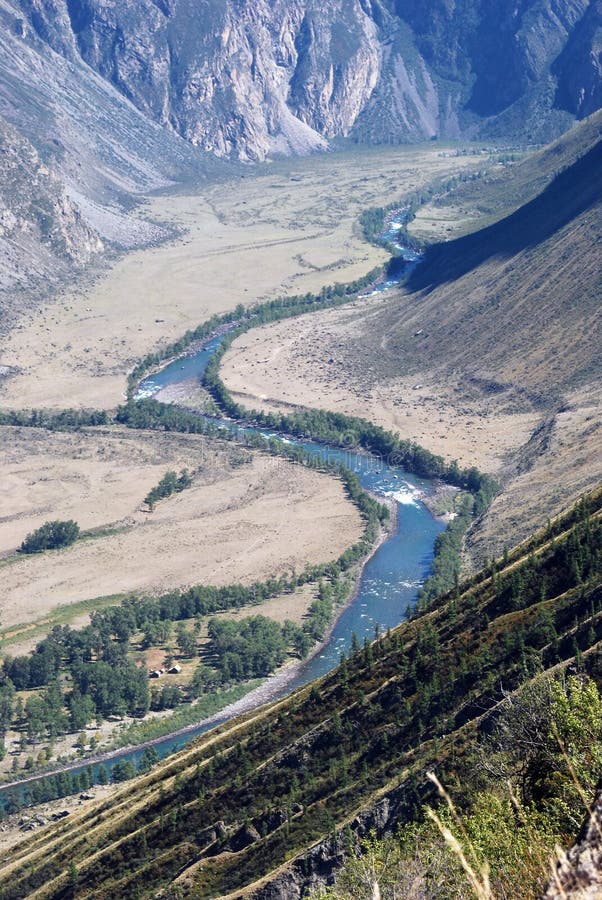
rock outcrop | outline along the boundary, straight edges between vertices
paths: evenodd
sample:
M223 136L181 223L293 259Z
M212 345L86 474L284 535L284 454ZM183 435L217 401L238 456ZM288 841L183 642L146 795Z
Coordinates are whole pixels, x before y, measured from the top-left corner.
M547 139L602 104L602 0L526 0L515 6L487 0L330 0L143 0L132 4L112 0L4 0L0 6L0 112L63 184L64 210L54 221L65 221L75 209L101 240L129 248L159 237L161 230L129 214L135 196L184 177L202 178L224 167L220 160L250 162L281 154L303 154L326 149L334 139L373 143L398 143L435 138L486 135L530 141ZM49 247L60 264L73 265L78 253L65 237L64 243L40 238L29 266L25 252L21 263L34 271ZM24 220L24 209L11 208L5 195L4 221ZM38 233L34 215L30 234Z
M0 308L0 329L10 312L8 302L21 288L31 292L43 283L46 290L54 285L69 271L82 268L103 250L103 244L97 233L84 221L80 212L67 194L62 183L42 161L35 148L8 123L0 117L0 291L6 298Z
M587 116L600 102L600 31L602 20L600 0L528 0L514 7L491 0L469 0L460 6L445 0L304 0L229 0L192 4L187 0L142 0L134 5L100 0L20 0L25 25L64 58L83 61L130 100L147 117L215 155L255 161L275 153L303 153L323 148L328 139L348 136L365 142L405 141L491 130L520 135L543 138L567 126L570 116Z
M595 900L602 895L602 794L600 794L593 810L575 844L566 854L562 854L556 867L545 895L545 900Z

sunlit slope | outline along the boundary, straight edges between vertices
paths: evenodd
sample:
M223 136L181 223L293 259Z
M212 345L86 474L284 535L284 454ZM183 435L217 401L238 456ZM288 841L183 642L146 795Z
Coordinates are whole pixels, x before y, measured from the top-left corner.
M598 141L585 155L557 176L542 193L505 219L479 232L429 248L424 263L414 271L408 286L415 292L408 302L390 304L379 320L370 323L374 342L384 337L385 355L380 354L381 370L404 373L441 368L495 382L494 390L524 392L542 403L556 399L561 391L600 377L600 277L602 273L601 235L602 141Z
M220 728L147 775L129 784L110 801L90 806L61 823L40 831L11 852L0 867L3 900L25 897L149 897L176 881L184 897L213 898L225 896L293 896L316 875L325 876L341 863L329 836L344 826L390 830L411 817L428 793L425 770L435 764L443 780L468 775L477 732L505 692L574 660L600 681L598 643L602 637L602 583L600 561L602 546L602 488L495 564L438 601L429 612L398 627L395 631L358 650L335 672L267 709Z
M444 209L454 214L448 217L453 229L468 216L474 220L470 230L475 230L511 214L518 208L533 199L547 187L559 173L572 165L597 143L602 136L602 111L598 111L537 152L529 154L520 161L500 167L495 167L480 180L463 182L449 195L436 198L426 209L430 211ZM420 231L421 212L419 212L416 230Z

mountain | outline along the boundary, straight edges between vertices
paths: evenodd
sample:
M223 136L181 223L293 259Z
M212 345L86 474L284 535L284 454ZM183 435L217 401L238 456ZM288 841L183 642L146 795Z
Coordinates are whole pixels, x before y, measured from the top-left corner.
M9 315L8 301L12 300L10 313L16 312L14 302L22 291L35 291L42 283L47 291L49 285L55 285L68 271L81 270L103 250L103 244L98 235L83 219L78 209L69 197L62 182L48 169L31 143L12 126L0 118L0 258L0 291L7 298L3 306L3 319Z
M0 326L4 329L13 312L52 290L113 247L128 248L166 237L164 229L135 215L139 194L168 185L184 177L200 179L220 173L221 166L146 116L64 44L62 55L40 39L18 3L8 0L0 6L0 208L3 252L0 262ZM68 17L64 22L59 7L46 10L55 32L67 34Z
M326 5L315 0L254 0L196 3L191 0L143 0L135 4L118 4L105 0L19 0L18 25L26 46L39 40L73 65L82 61L132 103L146 119L214 154L253 161L275 153L302 153L326 147L326 141L339 136L367 142L396 142L482 133L538 141L566 128L572 117L583 118L600 106L600 43L602 4L585 0L524 0L512 6L489 0L466 0L458 4L442 0L334 0Z
M565 390L599 378L602 373L595 344L599 309L600 256L596 249L602 239L602 138L593 136L593 146L581 149L582 156L554 177L541 192L510 215L470 235L429 247L424 262L411 274L407 288L417 293L416 302L397 318L388 338L389 351L409 369L427 364L463 371L466 376L495 379L498 391L515 390L526 392L539 404L552 403ZM419 321L428 335L417 347L411 329ZM553 367L554 379L548 376Z
M215 729L106 801L94 803L23 841L0 865L3 900L25 897L198 897L299 898L308 887L333 876L355 835L395 833L399 826L416 818L423 802L436 800L425 772L435 766L442 782L455 786L456 801L468 806L495 783L504 786L504 759L488 754L478 763L477 743L490 733L503 704L520 687L540 685L543 673L560 673L568 666L602 682L598 644L602 634L602 490L598 490L482 572L438 600L427 611L352 653L336 670L288 698ZM560 761L554 779L544 787L535 769L522 768L523 786L533 777L532 801L548 812L549 839L555 840L553 821L566 821L556 802L560 784L571 790L574 783ZM532 860L537 849L517 801L508 826L513 834L526 836ZM523 734L533 744L534 731Z
M6 142L10 125L33 149L86 227L92 230L97 246L135 247L164 236L162 229L131 214L140 194L185 179L219 177L223 170L216 159L255 161L279 154L303 154L326 149L340 138L362 143L405 142L441 137L486 136L530 142L548 139L600 105L600 63L601 3L584 0L525 0L512 10L488 0L466 0L461 5L434 0L421 4L391 0L337 0L326 5L315 0L225 0L143 0L135 4L117 4L109 0L6 0L0 7L0 114L6 121L0 140ZM21 247L21 276L15 280L14 261L1 264L3 282L43 290L78 269L74 254L61 254L59 244L44 239ZM36 235L40 222L22 206L12 208L10 190L3 197L5 217L19 219L21 231ZM11 299L2 291L4 313Z
M478 232L431 247L409 281L413 301L402 309L390 307L378 324L371 323L374 336L386 335L387 354L379 346L379 358L394 370L458 388L485 414L532 412L540 418L526 444L509 459L500 475L507 495L499 498L471 536L469 551L475 561L501 551L507 533L524 538L543 511L551 515L602 478L598 409L602 371L599 354L602 221L602 118L599 113L542 153L519 166L505 184L505 202L513 207L518 197L531 196L543 180L547 185L519 208ZM493 210L502 197L501 180L490 193L484 187L480 198ZM417 342L414 333L421 327L425 338Z

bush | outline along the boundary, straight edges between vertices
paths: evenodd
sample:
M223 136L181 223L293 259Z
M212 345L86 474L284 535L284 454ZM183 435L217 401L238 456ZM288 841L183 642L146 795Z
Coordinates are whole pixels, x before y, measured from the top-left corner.
M71 545L78 539L80 532L78 524L72 520L64 521L57 520L44 523L41 527L27 535L19 548L20 552L29 554Z

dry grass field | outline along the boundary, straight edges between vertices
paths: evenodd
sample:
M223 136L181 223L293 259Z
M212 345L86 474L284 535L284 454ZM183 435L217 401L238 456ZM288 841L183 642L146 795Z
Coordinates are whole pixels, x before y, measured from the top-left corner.
M221 371L226 385L245 406L267 410L281 410L296 406L317 407L365 417L397 432L404 438L415 440L428 449L467 466L476 465L485 471L498 472L506 455L526 441L539 418L531 412L495 414L493 405L480 403L455 393L433 373L424 372L418 377L396 377L392 366L390 378L384 379L368 335L372 322L382 310L407 301L402 295L394 300L380 296L337 309L323 311L300 319L263 326L239 337L225 355Z
M145 353L172 340L215 313L274 296L319 289L325 284L354 279L385 260L387 254L363 241L357 221L361 210L393 201L438 177L483 165L483 158L468 156L451 157L436 146L412 148L381 148L277 162L231 181L149 198L144 214L172 224L184 233L167 244L128 254L93 284L61 295L36 312L26 312L17 327L3 340L0 363L17 371L0 386L0 407L112 407L122 400L127 370Z
M368 298L342 309L322 311L300 320L269 325L239 337L224 357L222 372L226 384L245 405L283 409L288 405L315 406L363 416L420 443L434 452L498 476L504 491L472 535L472 553L478 561L525 536L549 516L554 515L602 478L602 435L600 431L600 331L602 327L600 296L601 263L600 146L594 131L592 148L567 172L553 179L542 193L488 229L432 248L403 288Z
M200 438L170 435L146 435L111 429L52 434L35 429L0 429L0 463L3 473L0 513L1 627L43 620L53 608L136 590L160 590L201 580L222 583L255 578L336 556L358 534L358 518L335 481L259 457L246 466L234 466L229 451L198 462ZM10 366L11 376L0 380L1 408L113 407L122 400L128 371L140 357L216 313L280 294L302 292L359 276L387 258L385 253L363 241L357 218L363 209L397 200L437 177L484 165L481 157L451 156L438 146L368 149L272 163L231 180L149 197L140 215L172 224L180 233L168 243L131 253L96 278L54 298L36 311L28 309L0 347L0 366ZM7 561L27 533L52 518L75 519L83 530L109 530L59 553ZM151 516L143 509L143 498L169 467L196 471L193 488L159 506ZM188 390L192 406L202 406L207 398L194 387ZM180 389L162 398L187 403Z
M42 620L56 607L134 591L159 592L196 583L225 584L257 580L334 558L359 537L362 528L359 513L346 498L341 484L336 479L281 460L193 436L131 432L114 428L65 435L3 428L0 433L7 491L0 539L5 553L15 549L24 535L49 518L73 518L84 528L105 530L62 550L31 556L12 556L3 560L0 604L3 628ZM169 468L178 470L185 467L194 475L191 488L160 502L150 514L142 500Z

